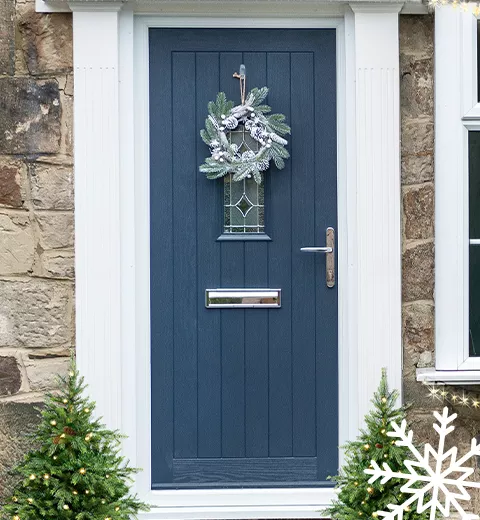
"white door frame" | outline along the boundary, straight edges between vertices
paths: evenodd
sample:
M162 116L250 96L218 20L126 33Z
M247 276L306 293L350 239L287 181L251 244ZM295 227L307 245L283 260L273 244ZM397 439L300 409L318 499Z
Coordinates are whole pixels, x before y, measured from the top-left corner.
M339 380L339 444L356 436L383 367L387 367L391 386L401 389L401 269L398 15L402 4L387 2L354 4L295 2L299 15L291 11L283 17L272 16L272 0L257 0L251 4L264 10L250 19L227 11L233 2L226 0L220 18L221 2L203 2L203 10L216 10L192 17L200 2L183 3L185 14L167 13L169 2L157 2L161 15L135 17L133 7L115 2L70 2L74 23L75 123L75 177L77 356L79 367L90 386L90 393L109 426L119 428L129 436L123 447L132 464L143 468L136 481L136 489L142 498L158 507L140 518L153 520L171 518L310 518L320 516L319 510L330 502L334 492L322 489L173 490L150 491L149 240L148 173L148 27L228 27L246 23L251 27L333 27L337 28L338 78L338 124Z

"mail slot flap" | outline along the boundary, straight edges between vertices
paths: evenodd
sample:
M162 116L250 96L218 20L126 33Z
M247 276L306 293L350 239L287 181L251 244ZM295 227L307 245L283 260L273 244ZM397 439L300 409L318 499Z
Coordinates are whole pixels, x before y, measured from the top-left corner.
M206 289L206 308L277 308L281 307L281 289Z

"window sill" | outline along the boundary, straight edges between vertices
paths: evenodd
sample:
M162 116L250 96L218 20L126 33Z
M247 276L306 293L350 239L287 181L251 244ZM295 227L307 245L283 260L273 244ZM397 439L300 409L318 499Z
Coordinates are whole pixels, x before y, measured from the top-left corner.
M434 368L421 368L417 370L417 381L421 381L427 383L443 383L451 385L459 384L464 385L476 385L480 384L480 370L437 370Z

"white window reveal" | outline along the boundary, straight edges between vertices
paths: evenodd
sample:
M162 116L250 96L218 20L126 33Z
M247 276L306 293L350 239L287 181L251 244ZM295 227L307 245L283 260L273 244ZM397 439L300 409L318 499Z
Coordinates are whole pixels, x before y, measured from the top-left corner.
M480 127L479 76L480 41L478 35L479 25L476 17L472 11L458 10L451 6L441 6L436 9L435 54L436 141L435 148L436 222L436 265L435 292L436 318L435 333L436 363L435 369L419 369L417 376L421 380L451 383L474 384L480 382Z

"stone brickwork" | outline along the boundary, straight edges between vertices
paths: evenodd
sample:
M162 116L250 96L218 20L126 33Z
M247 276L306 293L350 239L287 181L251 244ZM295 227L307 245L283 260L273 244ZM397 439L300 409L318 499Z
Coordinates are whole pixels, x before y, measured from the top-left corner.
M434 135L434 97L433 78L434 56L434 16L400 16L400 66L401 96L402 209L403 253L402 270L403 350L404 401L410 405L409 419L420 442L430 442L435 446L438 439L432 427L432 410L442 408L442 404L427 398L428 390L416 380L416 369L435 365L434 341ZM458 406L454 410L459 416L455 424L454 443L462 450L468 450L471 439L480 433L480 411ZM480 497L478 492L472 504L472 512L480 510Z
M416 408L422 409L424 389L416 383L416 368L434 365L434 157L433 60L434 56L433 39L434 16L420 16L408 15L400 17L400 75L401 105L402 213L403 248L402 277L404 367L404 394L406 402L414 402Z
M9 488L5 472L25 450L28 441L22 435L34 427L38 415L33 406L41 402L44 392L53 388L55 375L64 372L68 364L70 350L74 347L74 243L72 125L72 37L71 14L36 14L33 0L0 0L0 150L0 495Z

